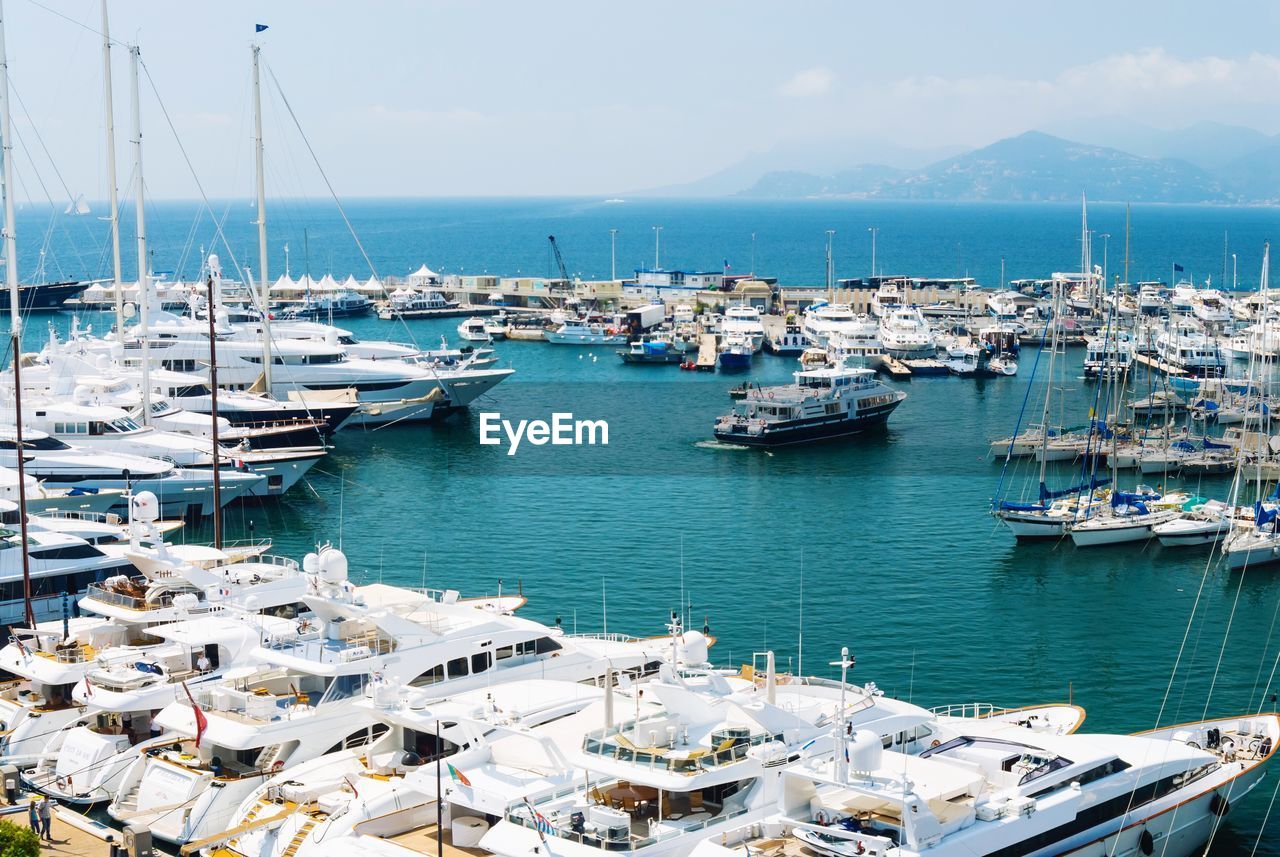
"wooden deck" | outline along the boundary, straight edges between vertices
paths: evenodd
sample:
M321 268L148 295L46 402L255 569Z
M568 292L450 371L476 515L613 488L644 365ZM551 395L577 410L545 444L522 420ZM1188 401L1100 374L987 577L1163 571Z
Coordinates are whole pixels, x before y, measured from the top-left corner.
M440 846L437 840L437 827L433 824L423 828L388 838L389 841L414 852L426 855L436 855ZM477 848L465 848L453 846L450 833L446 828L443 839L443 857L487 857L487 852Z

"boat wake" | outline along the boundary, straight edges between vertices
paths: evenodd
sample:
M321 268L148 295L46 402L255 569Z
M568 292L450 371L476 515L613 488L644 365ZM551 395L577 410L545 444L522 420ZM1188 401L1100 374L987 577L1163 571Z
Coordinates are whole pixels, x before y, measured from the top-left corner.
M744 445L724 443L717 440L703 440L695 443L694 446L698 448L718 450L735 451L747 451L751 448Z

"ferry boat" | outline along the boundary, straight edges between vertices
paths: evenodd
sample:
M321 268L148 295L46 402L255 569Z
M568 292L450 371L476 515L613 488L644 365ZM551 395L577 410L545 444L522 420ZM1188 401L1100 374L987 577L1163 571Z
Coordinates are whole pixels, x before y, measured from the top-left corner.
M795 384L750 390L742 402L743 409L720 417L715 424L714 434L718 440L741 445L764 446L784 445L849 436L885 422L893 411L907 397L904 392L890 388L879 381L873 370L842 365L794 372Z
M309 296L300 303L283 309L281 315L281 319L313 319L320 320L336 318L346 318L366 315L373 310L373 302L368 298L353 292L342 292L331 296Z

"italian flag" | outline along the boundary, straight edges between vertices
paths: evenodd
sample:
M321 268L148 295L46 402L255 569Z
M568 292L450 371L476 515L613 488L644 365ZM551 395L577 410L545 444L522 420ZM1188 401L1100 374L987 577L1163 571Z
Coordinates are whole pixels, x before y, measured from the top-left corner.
M470 787L471 783L465 775L451 764L446 763L451 779L463 786Z

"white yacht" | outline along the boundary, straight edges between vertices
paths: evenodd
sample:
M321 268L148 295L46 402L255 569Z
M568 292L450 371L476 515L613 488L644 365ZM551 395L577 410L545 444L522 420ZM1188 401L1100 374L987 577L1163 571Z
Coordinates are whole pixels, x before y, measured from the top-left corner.
M1220 349L1215 340L1207 336L1193 323L1171 319L1169 325L1156 338L1156 353L1160 360L1189 374L1200 376L1219 376L1224 373L1225 363Z
M162 517L173 518L211 515L214 507L212 472L183 469L158 459L113 452L93 451L73 447L40 431L29 429L23 432L23 448L26 473L39 479L48 485L91 492L103 489L149 491L159 499ZM227 504L248 490L264 483L266 478L257 474L230 471L220 474L221 504ZM16 440L12 428L0 428L0 466L16 467ZM109 507L114 510L127 511L124 493L115 493L116 502Z
M870 302L870 311L873 316L880 319L885 318L904 305L904 299L902 287L897 281L883 281L874 293Z
M564 321L557 329L545 331L545 340L554 344L583 346L598 345L612 345L626 343L626 334L613 326L584 318L577 318Z
M304 562L314 590L302 599L317 618L301 632L267 638L256 652L257 670L202 688L191 703L179 700L160 711L155 721L182 736L169 747L139 758L126 773L108 813L124 823L145 823L157 837L180 844L201 840L226 829L237 807L271 772L287 770L322 755L367 745L375 738L373 712L354 704L366 694L375 674L400 676L399 680L439 698L515 678L548 677L581 680L602 675L608 664L642 673L654 669L664 654L663 642L576 638L505 613L524 600L460 602L456 592L415 592L377 584L356 588L347 581L345 556L328 546Z
M919 310L912 307L894 309L887 315L881 317L879 334L884 353L897 358L904 359L932 357L936 350L936 345L933 334Z
M1204 324L1216 327L1221 327L1232 320L1232 314L1230 304L1230 298L1214 288L1197 290L1192 300L1192 313L1194 317Z
M727 307L721 325L721 332L726 336L740 336L745 338L750 342L753 352L761 351L765 337L765 331L762 320L762 312L757 308L747 304L740 304Z
M465 341L478 342L492 342L495 338L490 331L489 325L483 317L472 317L465 320L458 325L457 330L459 337Z
M1127 333L1122 332L1103 336L1087 337L1085 341L1086 351L1083 367L1085 378L1112 378L1124 376L1132 366L1134 354L1133 342Z
M802 757L783 767L775 815L758 824L740 823L694 848L691 857L730 857L744 853L771 855L814 853L830 857L992 857L1070 855L1077 857L1160 854L1169 857L1199 855L1231 807L1241 802L1258 783L1280 737L1280 717L1268 714L1198 722L1129 736L1094 734L1037 734L1009 727L994 733L977 724L959 736L914 755L884 745L876 731L857 729L838 754Z
M860 336L869 328L878 332L878 322L870 316L857 314L846 304L830 304L824 301L817 301L804 311L802 328L811 343L818 347L827 347L832 340L844 336Z

